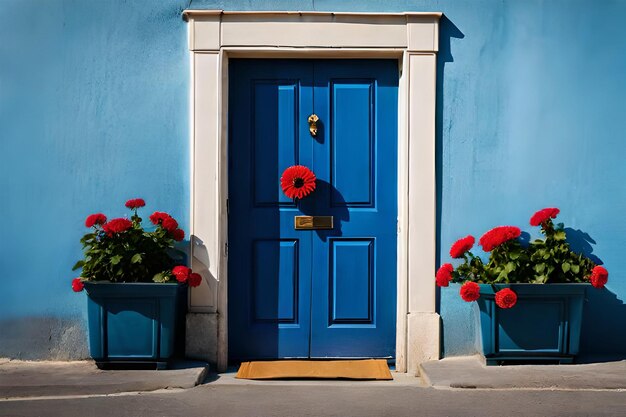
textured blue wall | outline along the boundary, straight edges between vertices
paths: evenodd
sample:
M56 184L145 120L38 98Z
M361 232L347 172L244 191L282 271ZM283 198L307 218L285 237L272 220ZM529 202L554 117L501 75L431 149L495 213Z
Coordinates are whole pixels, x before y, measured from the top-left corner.
M86 296L71 292L72 264L82 256L79 239L85 231L84 218L92 212L101 211L111 217L127 215L124 203L128 198L141 197L147 201L146 215L155 209L171 212L188 232L189 216L189 149L188 144L189 78L186 25L179 16L187 2L121 1L1 1L0 6L0 172L1 190L0 267L3 285L0 295L0 355L27 358L49 357L56 358L86 356Z
M75 341L79 353L85 314L84 297L69 292L70 266L81 255L78 243L85 215L97 210L120 216L124 199L140 195L149 201L148 211L156 208L170 210L186 225L188 221L188 72L185 25L178 14L185 8L240 10L444 11L439 59L437 137L440 261L447 262L449 244L468 233L478 236L495 225L515 224L529 231L528 219L536 209L551 205L562 208L560 219L574 230L586 232L597 244L584 243L581 233L570 233L577 246L600 257L611 273L607 290L590 293L583 333L582 351L588 355L626 354L626 259L621 253L626 227L626 179L624 127L626 115L626 38L621 27L626 15L626 2L606 0L600 9L593 0L516 1L484 0L411 1L379 0L251 1L148 1L0 1L0 163L2 236L0 266L7 284L0 294L0 356L15 356L16 349L29 347L23 342L38 332L27 330L35 321L44 334L50 355L80 356L64 350L63 340ZM459 355L477 352L472 306L459 300L457 287L441 291L440 309L444 325L444 355ZM9 344L2 329L16 329Z

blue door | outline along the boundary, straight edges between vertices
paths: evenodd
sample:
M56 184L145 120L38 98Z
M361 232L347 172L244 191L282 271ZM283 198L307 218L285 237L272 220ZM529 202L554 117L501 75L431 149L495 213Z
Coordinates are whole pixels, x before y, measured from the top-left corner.
M397 101L398 67L394 60L242 60L230 60L229 117L229 353L231 360L298 357L304 358L343 357L393 357L395 353L397 174ZM317 176L316 191L301 200L293 201L283 194L278 181L286 167L297 164L308 166ZM294 216L333 216L333 229L295 230ZM312 113L318 116L317 135L311 135L307 121Z

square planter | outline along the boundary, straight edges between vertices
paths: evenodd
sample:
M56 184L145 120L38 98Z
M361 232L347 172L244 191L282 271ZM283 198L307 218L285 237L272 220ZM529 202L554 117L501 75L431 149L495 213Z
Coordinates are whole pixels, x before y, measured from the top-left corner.
M137 366L154 366L158 369L165 369L176 352L177 339L181 339L183 327L180 321L185 317L187 285L172 283L128 283L86 282L85 287L88 297L88 312L90 352L98 367L102 368L116 365Z
M583 303L586 289L591 285L582 284L519 284L495 285L481 284L478 302L480 313L480 323L483 352L488 365L499 364L505 361L526 362L545 362L572 363L578 352L582 319ZM518 297L516 305L509 309L500 309L495 302L495 292L507 287L514 291Z

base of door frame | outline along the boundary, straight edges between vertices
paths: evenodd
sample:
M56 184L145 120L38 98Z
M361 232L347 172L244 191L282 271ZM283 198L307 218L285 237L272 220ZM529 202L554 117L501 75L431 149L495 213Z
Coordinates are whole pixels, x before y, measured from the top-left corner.
M218 361L218 313L188 313L186 316L186 326L185 355L187 358L205 361L216 365Z
M433 360L438 360L440 357L440 332L441 320L439 314L430 312L414 312L407 315L408 336L407 345L407 374L416 375L418 371L420 363Z

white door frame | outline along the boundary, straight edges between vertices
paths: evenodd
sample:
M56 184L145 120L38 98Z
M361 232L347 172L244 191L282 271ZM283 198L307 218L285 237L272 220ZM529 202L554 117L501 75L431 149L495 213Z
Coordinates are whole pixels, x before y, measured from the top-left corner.
M228 123L228 63L230 58L395 58L399 61L398 185L397 317L396 370L415 373L420 362L440 358L440 318L435 309L435 243L436 237L435 126L436 58L440 13L395 13L383 14L315 12L230 12L218 10L186 10L182 14L189 23L189 39L191 78L191 267L203 275L203 285L191 290L187 328L186 352L188 356L202 358L218 364L218 370L225 370L228 358L228 273L227 269Z

